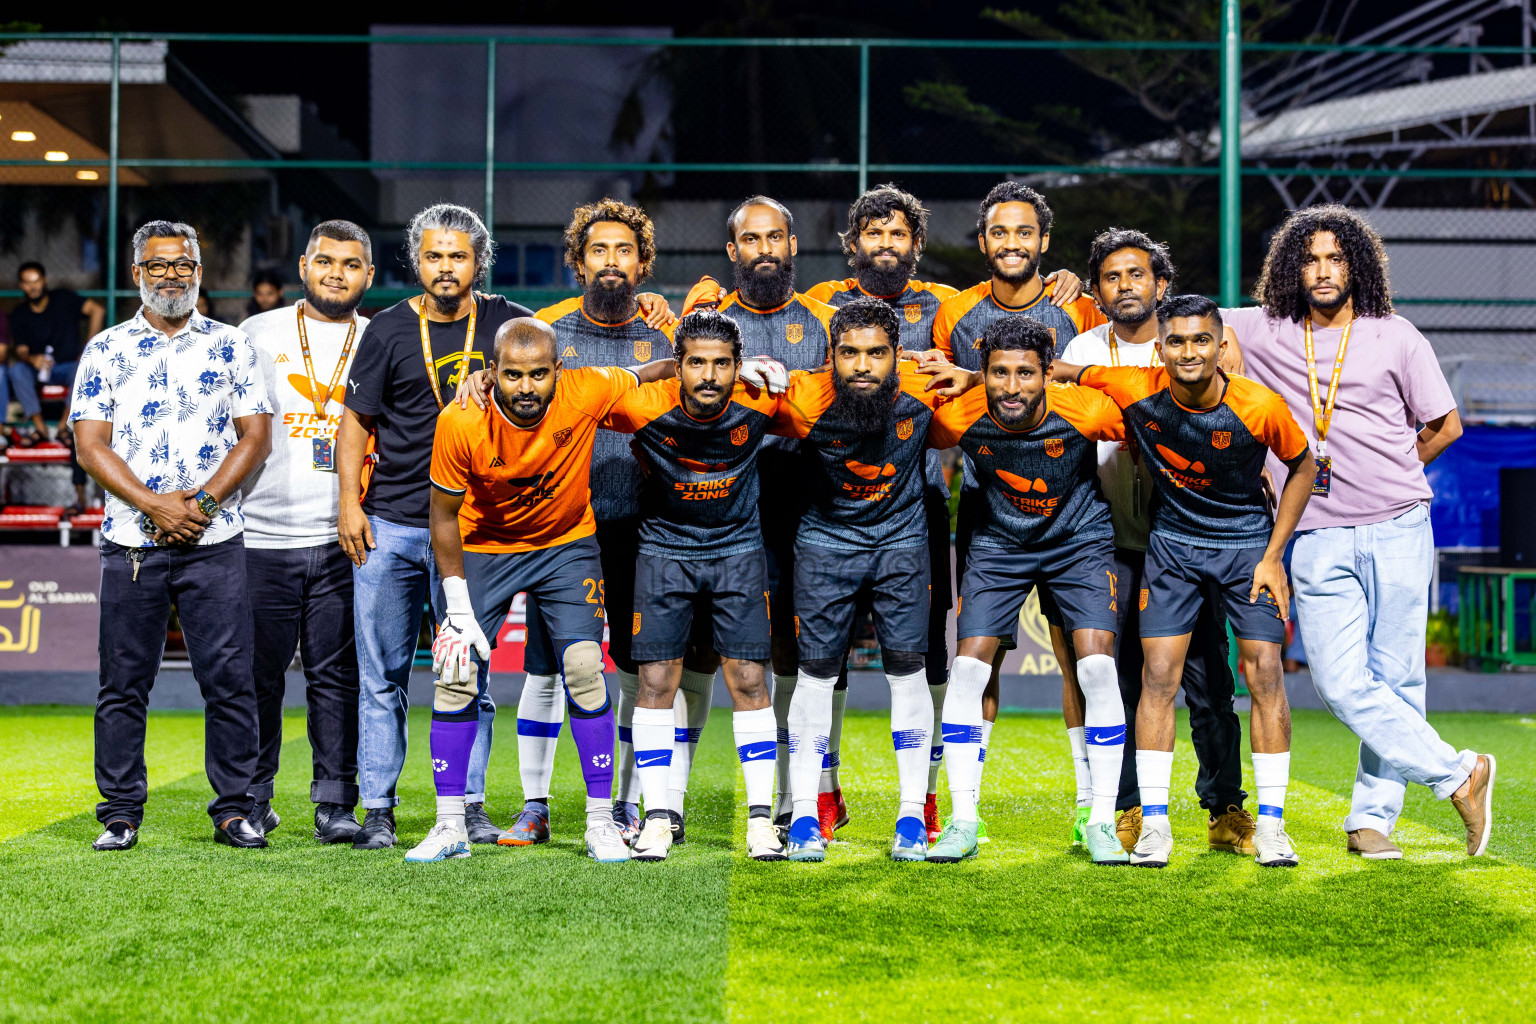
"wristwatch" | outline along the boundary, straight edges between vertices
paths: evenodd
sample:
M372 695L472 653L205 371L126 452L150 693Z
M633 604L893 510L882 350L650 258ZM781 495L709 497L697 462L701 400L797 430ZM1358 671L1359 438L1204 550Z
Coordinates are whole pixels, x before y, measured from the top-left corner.
M219 503L207 490L201 490L194 496L194 500L203 514L212 519L219 510Z

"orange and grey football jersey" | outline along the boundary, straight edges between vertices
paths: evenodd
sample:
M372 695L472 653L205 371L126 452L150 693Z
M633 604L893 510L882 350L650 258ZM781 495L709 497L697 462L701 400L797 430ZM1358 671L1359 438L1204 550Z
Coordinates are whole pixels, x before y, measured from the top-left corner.
M869 297L882 298L894 307L900 317L901 329L900 344L909 351L921 351L930 349L934 322L941 304L958 293L956 289L942 284L912 280L904 291L895 296L874 296L862 288L856 277L838 281L829 281L814 286L805 293L809 297L825 303L835 308L839 308L858 298Z
M648 327L640 313L617 325L596 321L585 313L581 295L537 311L534 316L554 327L563 368L636 365L671 356L671 330ZM607 521L639 515L640 468L631 452L628 438L602 429L595 438L591 478L593 510L598 521Z
M1027 315L1041 322L1053 332L1057 357L1076 335L1106 321L1092 300L1084 294L1064 308L1055 306L1050 299L1054 286L1047 286L1036 301L1024 307L1012 307L1001 304L993 296L991 279L944 300L934 320L932 347L942 351L953 364L972 370L980 370L979 350L981 338L988 326L1010 316Z
M1055 384L1046 386L1045 412L1039 423L1027 430L1006 429L991 415L984 386L975 387L936 411L928 439L934 447L959 446L973 468L984 500L972 543L979 546L1032 549L1065 541L1113 537L1109 511L1098 482L1097 441L1122 441L1125 428L1117 405L1091 388Z

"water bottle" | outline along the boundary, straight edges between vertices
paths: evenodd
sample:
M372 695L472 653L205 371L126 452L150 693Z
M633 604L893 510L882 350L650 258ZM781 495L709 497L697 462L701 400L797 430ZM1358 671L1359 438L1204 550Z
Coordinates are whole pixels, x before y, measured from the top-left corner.
M54 348L50 345L45 348L41 364L37 369L38 381L41 384L46 384L49 380L51 375L51 371L55 363L53 356Z

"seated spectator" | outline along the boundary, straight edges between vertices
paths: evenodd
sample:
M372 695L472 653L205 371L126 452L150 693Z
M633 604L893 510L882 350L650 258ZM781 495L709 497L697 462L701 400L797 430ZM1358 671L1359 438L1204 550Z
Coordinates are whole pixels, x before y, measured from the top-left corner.
M38 394L42 385L53 384L72 390L76 370L82 349L81 319L88 321L88 336L94 336L103 329L106 308L96 299L85 299L68 289L49 289L44 265L35 261L22 263L18 271L18 284L25 298L9 315L11 358L6 374L10 396L22 405L24 416L31 420L36 439L48 437ZM68 401L66 397L66 406L59 422L68 423Z

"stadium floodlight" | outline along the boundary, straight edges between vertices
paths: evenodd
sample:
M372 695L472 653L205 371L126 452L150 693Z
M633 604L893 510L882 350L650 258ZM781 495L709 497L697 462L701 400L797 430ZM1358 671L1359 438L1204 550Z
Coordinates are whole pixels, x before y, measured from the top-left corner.
M63 162L69 159L68 153L64 151L47 151L44 155L45 160L53 162Z
M12 132L10 137L12 141L21 142L31 142L36 141L36 136L34 132L23 130L18 130Z

